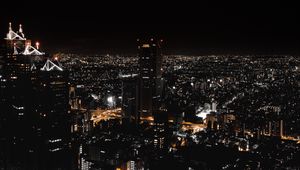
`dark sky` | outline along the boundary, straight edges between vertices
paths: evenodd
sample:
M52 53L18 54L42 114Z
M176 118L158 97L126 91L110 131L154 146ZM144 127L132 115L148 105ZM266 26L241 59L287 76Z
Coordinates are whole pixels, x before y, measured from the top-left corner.
M289 4L281 2L257 3L246 2L242 3L231 2L221 3L196 3L180 1L179 2L169 1L161 2L151 1L131 2L120 1L97 3L85 0L79 2L65 1L63 5L60 1L54 1L35 3L14 3L15 8L5 6L1 6L0 29L1 36L6 36L8 22L12 21L16 31L19 23L23 24L25 34L33 40L39 40L43 48L49 52L53 52L100 53L136 53L136 38L152 35L161 38L165 40L165 53L172 54L204 54L208 53L212 54L217 53L263 53L267 54L282 53L299 53L300 49L299 40L299 10L296 4Z

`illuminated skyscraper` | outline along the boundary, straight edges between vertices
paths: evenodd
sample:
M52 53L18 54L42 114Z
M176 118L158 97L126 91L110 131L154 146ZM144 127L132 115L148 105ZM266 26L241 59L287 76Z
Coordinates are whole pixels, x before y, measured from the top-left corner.
M56 155L69 147L69 135L68 102L68 77L59 64L49 60L45 54L39 51L39 45L37 42L36 47L31 46L31 41L26 39L21 24L17 33L13 31L11 24L9 24L9 30L5 40L6 47L1 53L1 60L0 107L1 112L0 121L3 133L1 136L1 146L0 155L4 155L5 159L4 166L5 169L38 169L59 168L66 169L66 159L63 166L57 161L59 158L68 157L64 154ZM55 163L50 161L54 159Z
M37 75L37 80L35 86L36 93L35 100L36 105L35 108L36 114L39 116L38 127L40 130L41 147L42 145L41 153L45 154L45 160L46 164L43 164L44 168L53 166L53 168L60 167L64 167L66 162L66 158L69 148L70 136L71 130L70 119L71 121L70 115L68 112L69 108L68 73L60 66L59 62L48 59L47 60L43 67L39 71Z
M41 59L45 57L44 53L42 53L35 48L31 46L31 41L26 39L25 34L24 36L22 25L19 26L19 30L17 32L13 31L11 23L9 23L9 28L5 40L5 46L1 51L1 79L0 88L1 98L0 106L1 114L1 125L3 128L1 140L3 147L0 152L6 157L8 162L3 162L7 169L12 169L20 167L25 168L36 168L33 158L36 156L35 147L36 117L34 113L33 92L33 82L35 78L32 70L35 60L39 58Z
M153 117L153 115L158 113L162 90L162 61L161 46L160 48L161 42L153 39L147 40L138 40L138 46L139 68L139 77L140 75L139 82L138 111L141 119L151 117Z

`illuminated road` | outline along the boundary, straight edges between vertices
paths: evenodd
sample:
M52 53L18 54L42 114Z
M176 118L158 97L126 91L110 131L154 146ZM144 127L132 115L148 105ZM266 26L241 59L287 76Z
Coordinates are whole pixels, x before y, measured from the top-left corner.
M206 127L206 125L204 124L200 124L189 122L182 122L182 131L185 131L190 130L194 133L204 130Z
M92 120L94 125L98 124L101 121L106 121L112 119L121 119L122 117L122 115L121 108L117 108L113 109L103 109L91 110L92 114L92 116L91 120ZM192 130L193 133L201 131L207 126L203 124L192 123L190 122L182 122L182 130L184 131L188 130ZM148 116L150 117L143 117L142 116L141 121L148 121L152 125L154 120L152 116Z
M117 108L113 109L103 109L91 110L92 114L92 116L91 120L92 120L94 125L98 124L100 121L104 120L104 121L112 119L118 119L122 118L121 108Z
M122 115L121 108L117 108L115 109L102 109L92 110L92 116L91 120L92 120L94 125L98 124L101 121L106 121L112 119L121 119L122 117ZM192 130L193 133L201 131L204 129L205 129L206 125L202 124L193 123L189 122L182 122L182 129L183 131ZM154 118L151 116L147 117L143 117L142 116L141 121L146 121L153 125Z

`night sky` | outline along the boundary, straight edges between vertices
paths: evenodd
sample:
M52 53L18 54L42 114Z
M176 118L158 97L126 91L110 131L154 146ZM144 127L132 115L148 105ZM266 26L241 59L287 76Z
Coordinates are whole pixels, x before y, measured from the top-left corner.
M147 1L139 3L133 2L113 2L96 4L91 1L69 2L62 4L58 1L52 1L48 3L33 4L18 3L16 7L8 9L8 6L1 6L0 31L3 38L6 34L9 21L13 22L14 29L17 30L18 24L23 24L25 34L33 40L38 40L46 51L51 53L58 52L70 52L90 54L96 53L101 54L109 53L132 54L136 53L136 39L146 36L158 37L165 40L165 48L164 50L166 54L233 54L240 53L249 54L253 53L274 54L290 54L299 53L300 49L299 33L300 29L298 25L300 21L298 16L300 12L295 4L287 4L282 2L258 3L218 3L201 3L167 2L163 3L154 1Z

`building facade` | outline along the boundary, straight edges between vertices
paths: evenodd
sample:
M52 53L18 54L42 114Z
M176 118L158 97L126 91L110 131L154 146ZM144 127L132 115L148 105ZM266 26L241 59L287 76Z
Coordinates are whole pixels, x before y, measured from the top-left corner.
M68 113L69 108L68 101L68 73L63 70L60 64L56 61L51 61L45 53L40 52L38 42L34 48L26 37L20 24L18 32L13 31L11 23L9 23L9 29L5 40L4 47L1 51L1 76L0 91L1 95L0 100L1 119L1 124L0 128L1 132L0 161L0 168L9 169L38 169L61 168L66 169L70 166L67 159L63 159L68 151L70 139L70 131Z
M138 46L139 68L139 90L138 112L139 116L142 120L151 117L155 114L157 114L159 109L162 91L162 58L161 49L160 45L161 45L160 41L155 40L151 38L152 39L146 40L138 40Z

